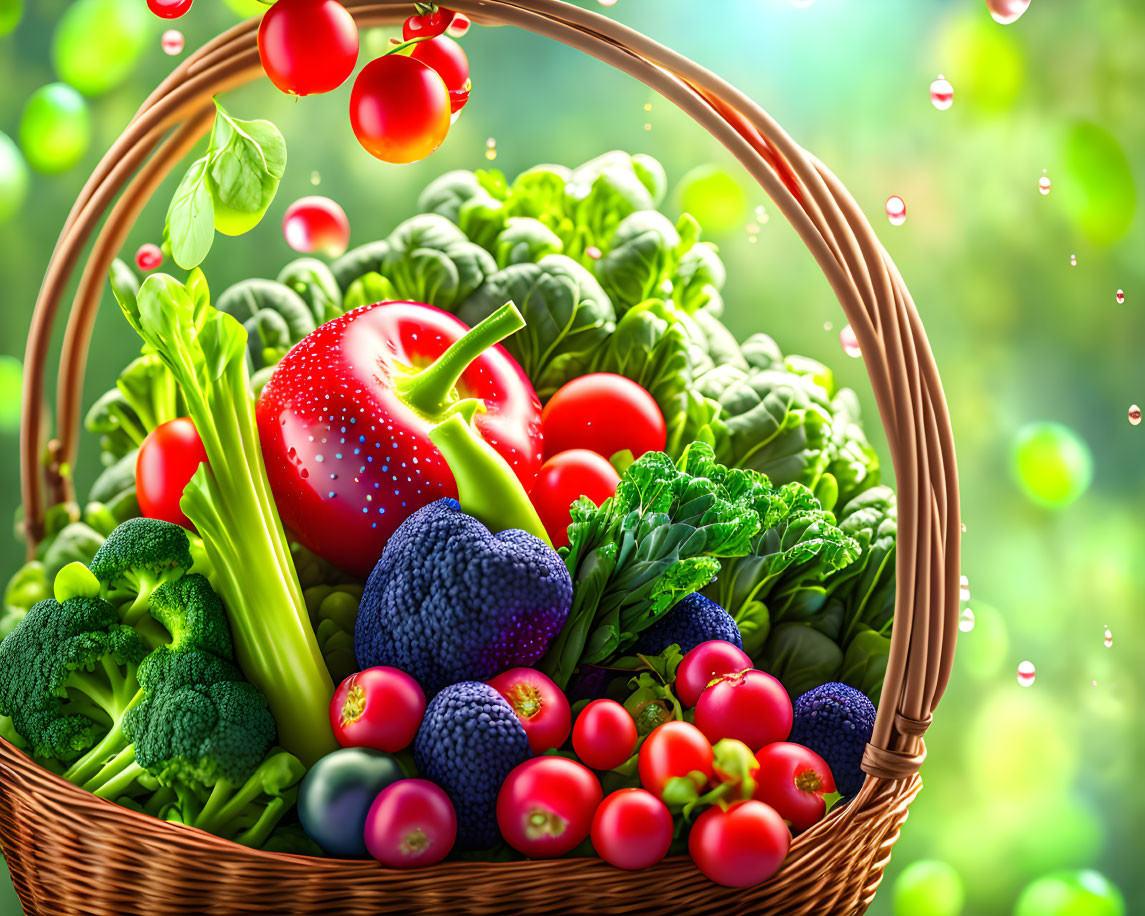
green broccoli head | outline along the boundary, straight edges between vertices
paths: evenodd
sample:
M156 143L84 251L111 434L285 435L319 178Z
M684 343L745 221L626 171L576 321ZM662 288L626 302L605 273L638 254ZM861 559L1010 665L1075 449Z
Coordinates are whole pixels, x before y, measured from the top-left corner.
M62 602L48 599L35 604L0 645L0 714L12 717L14 727L38 756L70 761L89 748L117 725L138 691L136 672L146 650L137 632L120 623L115 607L100 598L80 595Z
M237 667L213 654L196 649L178 650L162 647L151 654L140 669L140 679L146 697L125 716L124 731L134 743L136 762L166 784L179 784L195 790L209 788L219 782L242 783L253 774L275 737L275 724L264 697L243 678Z
M149 608L151 614L171 635L171 648L177 650L196 648L205 650L222 659L234 661L233 643L223 605L205 577L196 573L159 585L151 594Z
M187 531L179 526L159 519L135 518L123 523L114 530L92 559L90 568L102 585L101 595L124 609L123 622L131 624L137 623L146 612L151 593L162 583L177 579L190 569L193 563Z

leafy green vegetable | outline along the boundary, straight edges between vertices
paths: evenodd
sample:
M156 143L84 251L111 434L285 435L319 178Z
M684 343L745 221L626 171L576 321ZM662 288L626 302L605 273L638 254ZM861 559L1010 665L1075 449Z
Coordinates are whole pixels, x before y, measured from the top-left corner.
M185 269L195 268L204 260L212 247L215 230L233 235L247 231L257 224L275 196L286 166L286 145L281 133L268 120L244 121L234 118L216 101L216 116L206 155L192 163L175 192L168 210L164 238L177 265Z
M843 653L836 642L807 624L797 623L784 623L775 628L762 655L756 661L757 666L780 680L791 697L796 697L821 684L836 680L843 663Z
M506 348L522 366L542 399L549 397L566 381L587 371L598 348L605 343L614 329L614 313L610 300L590 273L575 261L563 255L548 255L536 263L514 264L494 274L464 302L457 314L467 325L474 326L509 301L514 302L525 317L526 327L505 341Z
M378 273L383 258L389 247L388 241L384 239L364 244L347 252L332 263L330 270L339 287L344 294L357 279L371 272Z
M294 260L285 266L276 278L277 282L289 288L305 301L314 318L315 324L320 325L343 314L342 291L331 269L324 263L314 258L307 257Z
M559 237L539 221L528 217L512 217L507 222L492 244L491 250L495 257L499 268L520 263L536 263L549 254L561 254L563 245Z
M387 245L379 263L378 272L392 284L398 298L427 303L454 312L497 268L489 253L469 240L463 232L447 220L432 214L422 214L399 224L387 239Z
M335 747L326 711L333 688L313 631L263 463L244 352L247 345L247 332L234 317L211 307L205 280L197 270L185 286L163 273L150 276L141 287L136 302L120 302L127 319L172 370L203 443L210 464L201 466L185 490L181 507L203 538L204 547L229 615L242 668L253 684L265 694L279 726L281 744L310 763Z
M297 292L282 283L253 277L231 286L218 298L217 307L219 311L233 316L241 322L247 334L247 347L250 364L254 369L276 365L289 349L318 327L313 312Z

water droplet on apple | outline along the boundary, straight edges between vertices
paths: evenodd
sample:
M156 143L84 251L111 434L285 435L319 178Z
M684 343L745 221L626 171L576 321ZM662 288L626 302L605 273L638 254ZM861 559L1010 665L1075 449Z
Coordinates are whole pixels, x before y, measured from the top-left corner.
M1017 669L1017 681L1020 686L1027 687L1033 685L1036 675L1036 670L1034 664L1028 660L1020 663Z
M1142 411L1138 404L1134 404L1129 407L1128 414L1128 419L1131 425L1136 426L1140 425L1142 418Z
M904 224L906 220L906 205L902 198L896 195L893 195L887 199L885 207L887 218L892 226L900 226Z
M987 0L986 4L993 19L999 24L1008 25L1018 20L1029 7L1031 0Z
M937 110L944 111L952 107L954 90L950 82L941 74L930 85L930 98L933 105Z
M136 251L135 260L137 266L141 271L148 272L155 270L163 263L163 254L161 249L153 243L145 243Z
M183 51L185 42L182 32L176 29L171 29L164 32L161 38L161 48L167 55L172 56L179 54Z
M848 323L840 332L839 337L841 348L846 355L853 358L857 358L861 357L861 350L855 334L851 326Z
M961 611L959 618L959 630L964 633L972 631L975 625L975 614L970 608L966 608Z
M331 257L337 257L344 253L349 244L350 226L344 210L334 201L326 197L314 196L300 199L289 206L283 220L283 233L288 245L296 251L306 254L319 252Z

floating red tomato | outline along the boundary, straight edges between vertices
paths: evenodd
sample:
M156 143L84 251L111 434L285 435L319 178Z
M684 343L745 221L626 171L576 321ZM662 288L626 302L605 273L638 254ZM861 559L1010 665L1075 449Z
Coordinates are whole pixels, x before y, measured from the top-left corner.
M258 48L264 69L271 81L284 93L303 96L328 92L340 86L353 72L359 52L359 38L356 24L351 14L336 0L278 0L263 16L258 33Z
M449 91L452 112L459 112L468 100L471 87L469 63L464 51L458 43L448 36L440 35L439 37L419 42L413 48L410 56L433 68L441 77Z
M450 126L451 104L449 92L440 75L425 63L399 54L390 54L367 64L358 75L351 94L350 115L354 132L362 146L375 157L388 163L407 163L422 160L439 147L446 137Z
M181 17L191 8L193 0L147 0L148 8L158 17L166 19L173 19Z

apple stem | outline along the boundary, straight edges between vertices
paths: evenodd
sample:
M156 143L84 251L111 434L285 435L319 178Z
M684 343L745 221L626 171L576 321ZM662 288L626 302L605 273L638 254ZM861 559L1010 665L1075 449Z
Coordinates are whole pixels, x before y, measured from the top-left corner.
M403 400L413 409L428 417L438 417L449 407L455 387L466 369L484 352L526 325L524 318L512 302L507 302L454 342L435 362L399 383L396 387Z

